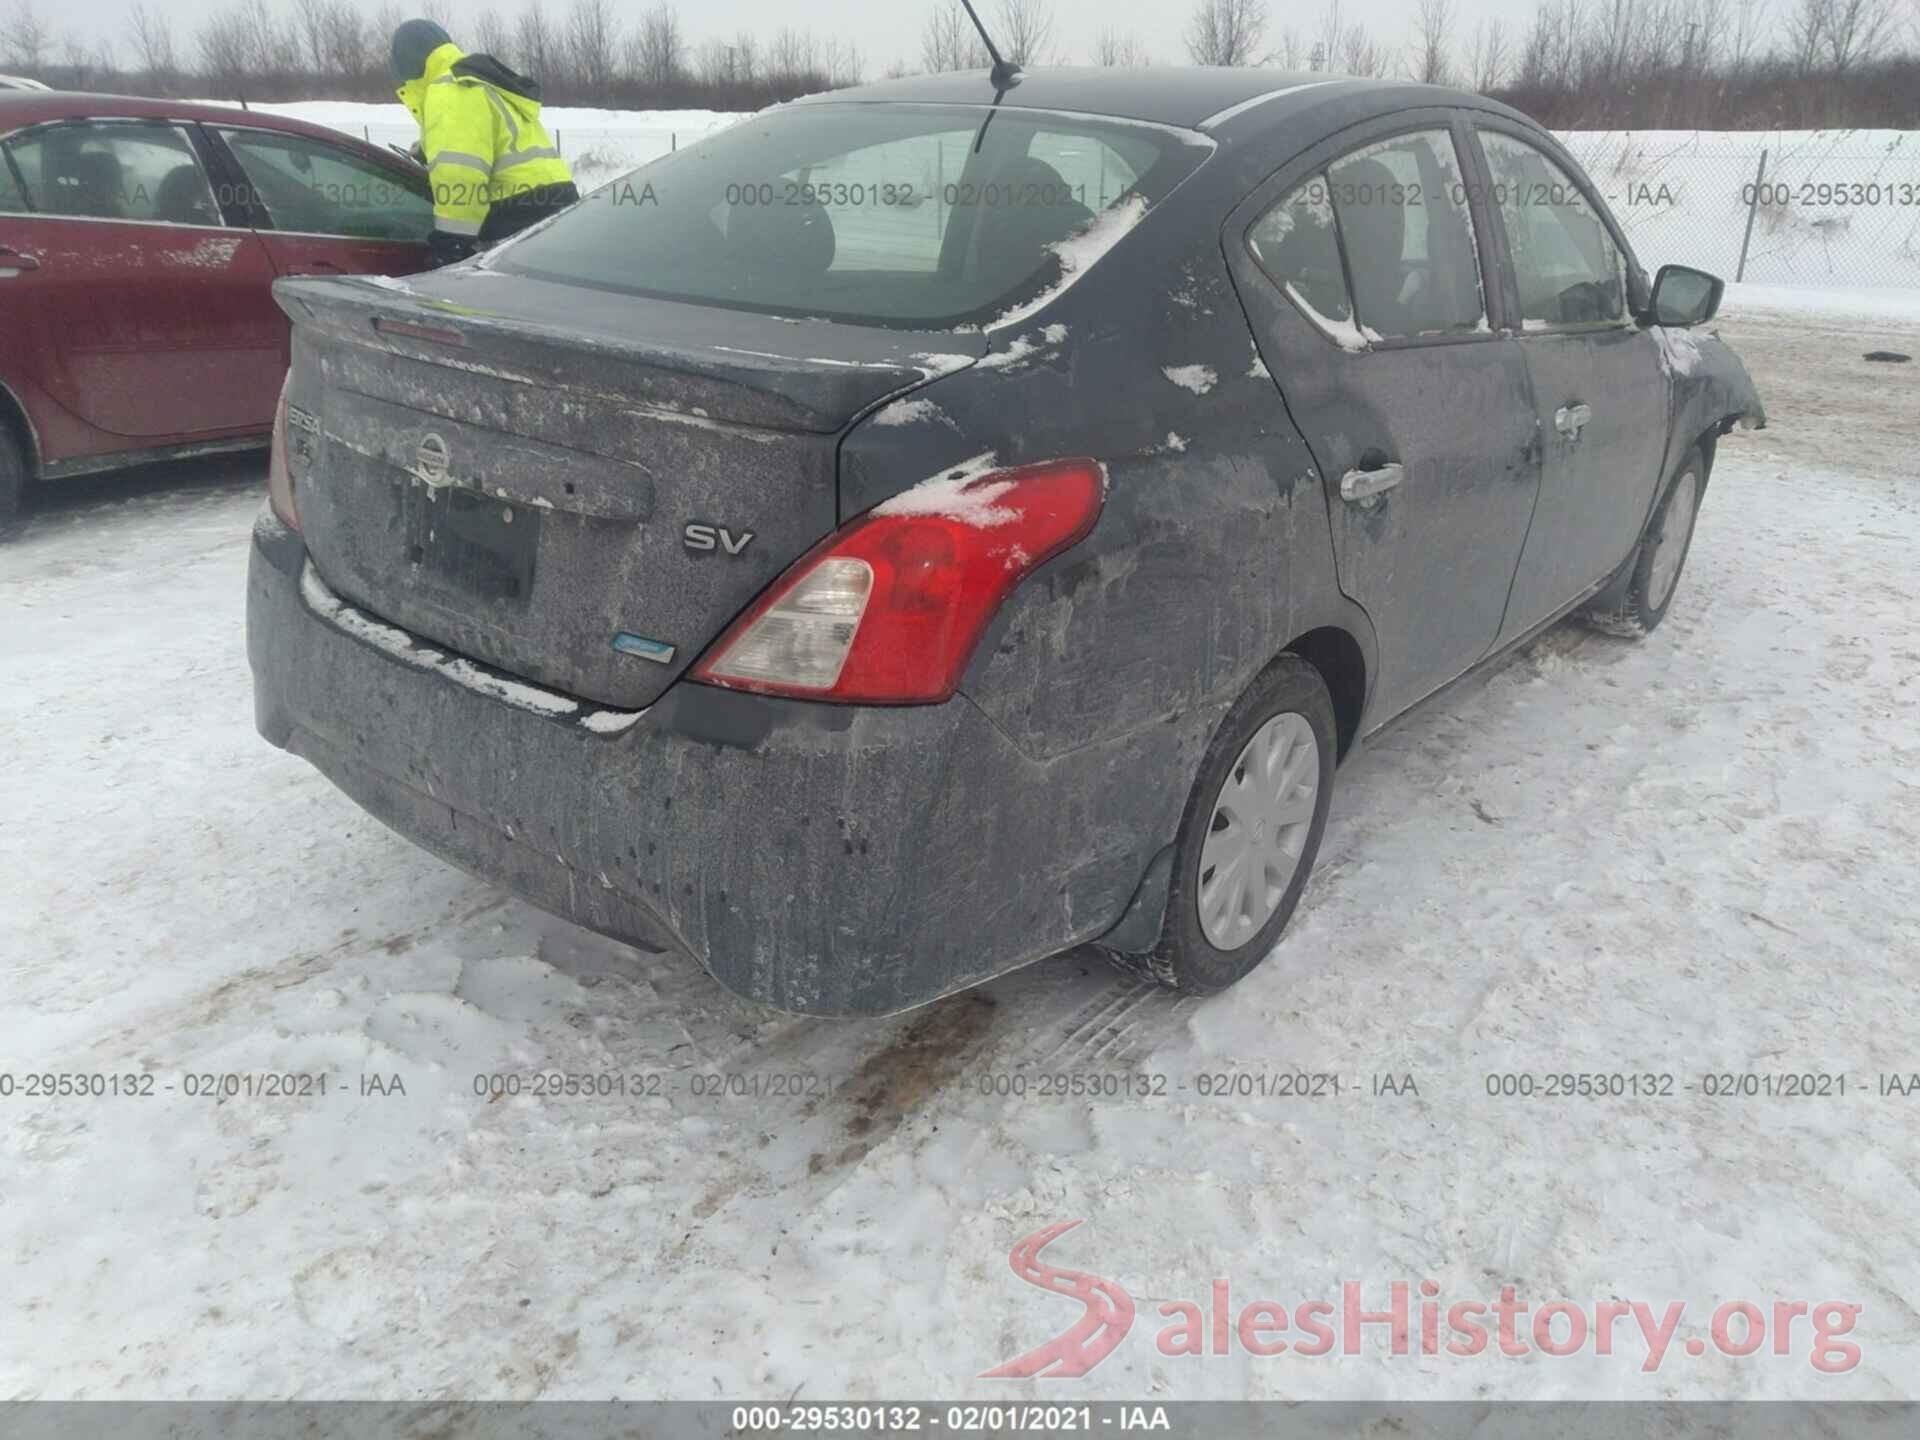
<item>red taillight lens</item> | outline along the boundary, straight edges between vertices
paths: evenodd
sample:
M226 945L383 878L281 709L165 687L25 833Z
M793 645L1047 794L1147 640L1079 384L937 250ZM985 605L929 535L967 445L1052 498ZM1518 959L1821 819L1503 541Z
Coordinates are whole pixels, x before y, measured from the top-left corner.
M276 408L272 429L268 489L270 507L283 524L296 531L301 528L294 492L294 480L291 472L287 436L289 403L288 394L290 376L283 384Z
M693 679L732 688L845 702L895 704L940 702L952 697L981 635L1000 605L1026 574L1089 534L1104 502L1105 471L1093 460L1073 459L977 474L964 470L906 491L845 525L797 563L727 630L690 673Z

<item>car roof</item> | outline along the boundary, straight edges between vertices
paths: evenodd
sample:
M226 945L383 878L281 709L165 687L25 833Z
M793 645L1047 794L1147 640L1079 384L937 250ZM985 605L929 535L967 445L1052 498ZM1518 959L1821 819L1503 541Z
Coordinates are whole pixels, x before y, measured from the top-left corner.
M1436 105L1471 106L1525 119L1504 106L1468 92L1401 81L1251 67L1166 67L1046 67L1025 72L998 102L1005 108L1068 112L1216 132L1245 114L1259 119L1231 127L1234 137L1266 132L1279 121L1338 98L1347 118ZM810 96L796 104L877 103L961 104L984 107L995 103L994 89L986 69L899 78Z
M244 109L240 105L62 91L0 90L0 134L49 121L81 119L151 119L255 126L353 146L356 150L385 157L387 153L337 129L273 113Z

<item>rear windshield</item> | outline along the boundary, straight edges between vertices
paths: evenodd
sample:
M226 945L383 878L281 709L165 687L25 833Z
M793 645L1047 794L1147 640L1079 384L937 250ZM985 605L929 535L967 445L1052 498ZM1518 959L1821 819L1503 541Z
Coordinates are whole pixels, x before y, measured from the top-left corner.
M1048 290L1064 272L1169 191L1211 148L1203 138L1163 128L1008 109L873 104L787 107L749 119L603 187L569 212L504 249L491 268L610 290L782 314L917 328L984 324Z

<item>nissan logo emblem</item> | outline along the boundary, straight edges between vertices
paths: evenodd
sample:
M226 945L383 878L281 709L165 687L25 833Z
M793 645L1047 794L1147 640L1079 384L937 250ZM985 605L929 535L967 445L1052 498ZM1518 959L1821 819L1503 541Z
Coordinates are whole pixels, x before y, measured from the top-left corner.
M431 488L437 489L452 483L449 473L450 461L450 451L445 440L436 433L427 433L418 444L414 474Z

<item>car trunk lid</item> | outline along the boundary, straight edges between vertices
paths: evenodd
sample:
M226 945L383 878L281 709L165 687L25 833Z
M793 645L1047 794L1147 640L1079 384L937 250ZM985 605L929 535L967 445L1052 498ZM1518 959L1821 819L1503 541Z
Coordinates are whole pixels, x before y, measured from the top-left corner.
M836 454L840 432L868 407L978 357L981 338L785 320L469 270L409 281L303 280L275 287L296 328L289 431L303 535L319 575L345 600L402 628L515 676L607 706L640 709L661 693L754 595L837 524Z

